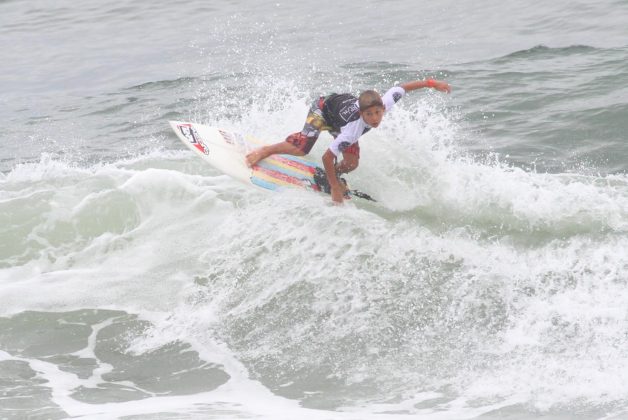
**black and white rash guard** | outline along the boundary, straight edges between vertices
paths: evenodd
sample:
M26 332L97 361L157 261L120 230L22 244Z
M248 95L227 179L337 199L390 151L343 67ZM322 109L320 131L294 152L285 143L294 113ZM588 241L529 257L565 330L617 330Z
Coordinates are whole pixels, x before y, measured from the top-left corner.
M329 148L336 157L353 144L357 143L361 136L367 132L372 128L360 116L357 98L350 95L337 95L328 99L330 103L325 102L330 112L326 119L340 130L331 143ZM395 86L387 91L381 98L387 113L394 105L398 101L404 96L405 90L399 86Z

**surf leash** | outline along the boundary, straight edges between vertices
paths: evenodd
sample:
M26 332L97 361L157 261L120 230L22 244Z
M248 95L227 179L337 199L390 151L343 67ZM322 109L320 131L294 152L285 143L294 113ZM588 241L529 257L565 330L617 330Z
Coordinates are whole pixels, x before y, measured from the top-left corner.
M329 194L331 193L331 189L327 180L326 174L322 168L317 167L314 176L315 183L318 185L321 191ZM347 189L345 192L345 197L349 198L352 196L356 197L370 201L378 202L368 194L357 190L351 190ZM337 178L348 188L348 183L342 176Z
M377 200L373 198L368 194L360 191L358 190L349 190L350 195L363 199L370 201L377 202Z

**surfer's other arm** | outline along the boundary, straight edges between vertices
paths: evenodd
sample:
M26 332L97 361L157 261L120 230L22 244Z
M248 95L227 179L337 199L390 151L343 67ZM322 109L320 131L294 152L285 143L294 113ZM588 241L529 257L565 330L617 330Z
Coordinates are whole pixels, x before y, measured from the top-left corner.
M332 200L336 203L342 203L345 189L343 185L339 182L335 167L336 155L332 151L328 149L324 154L322 158L323 163L327 178L329 184L331 189L331 194Z

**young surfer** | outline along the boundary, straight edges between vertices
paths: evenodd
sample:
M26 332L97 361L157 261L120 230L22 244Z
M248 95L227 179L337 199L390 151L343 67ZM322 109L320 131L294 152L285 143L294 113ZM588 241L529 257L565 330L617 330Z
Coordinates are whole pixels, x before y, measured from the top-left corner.
M331 190L332 201L342 204L345 188L338 180L340 174L349 172L357 168L359 161L359 137L371 129L379 126L385 113L407 92L423 88L431 88L448 93L452 90L446 82L429 79L428 80L408 82L391 88L382 96L372 90L363 91L358 98L350 94L333 94L316 99L311 107L302 131L290 135L282 142L262 147L253 151L246 156L247 165L251 167L261 160L273 154L285 154L301 156L308 154L322 131L329 131L334 138L322 158L323 164ZM342 153L343 159L337 164L337 157Z

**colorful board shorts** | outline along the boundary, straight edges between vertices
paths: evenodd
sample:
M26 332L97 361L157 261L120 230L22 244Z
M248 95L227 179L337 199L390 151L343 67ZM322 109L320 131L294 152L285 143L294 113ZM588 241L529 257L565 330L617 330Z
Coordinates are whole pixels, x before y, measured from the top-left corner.
M285 141L295 146L307 155L310 152L322 131L329 131L334 138L340 134L339 130L329 125L323 115L323 108L326 97L321 97L313 102L309 111L302 131L294 133L288 136ZM359 142L356 142L343 151L343 154L351 154L356 155L359 159Z

